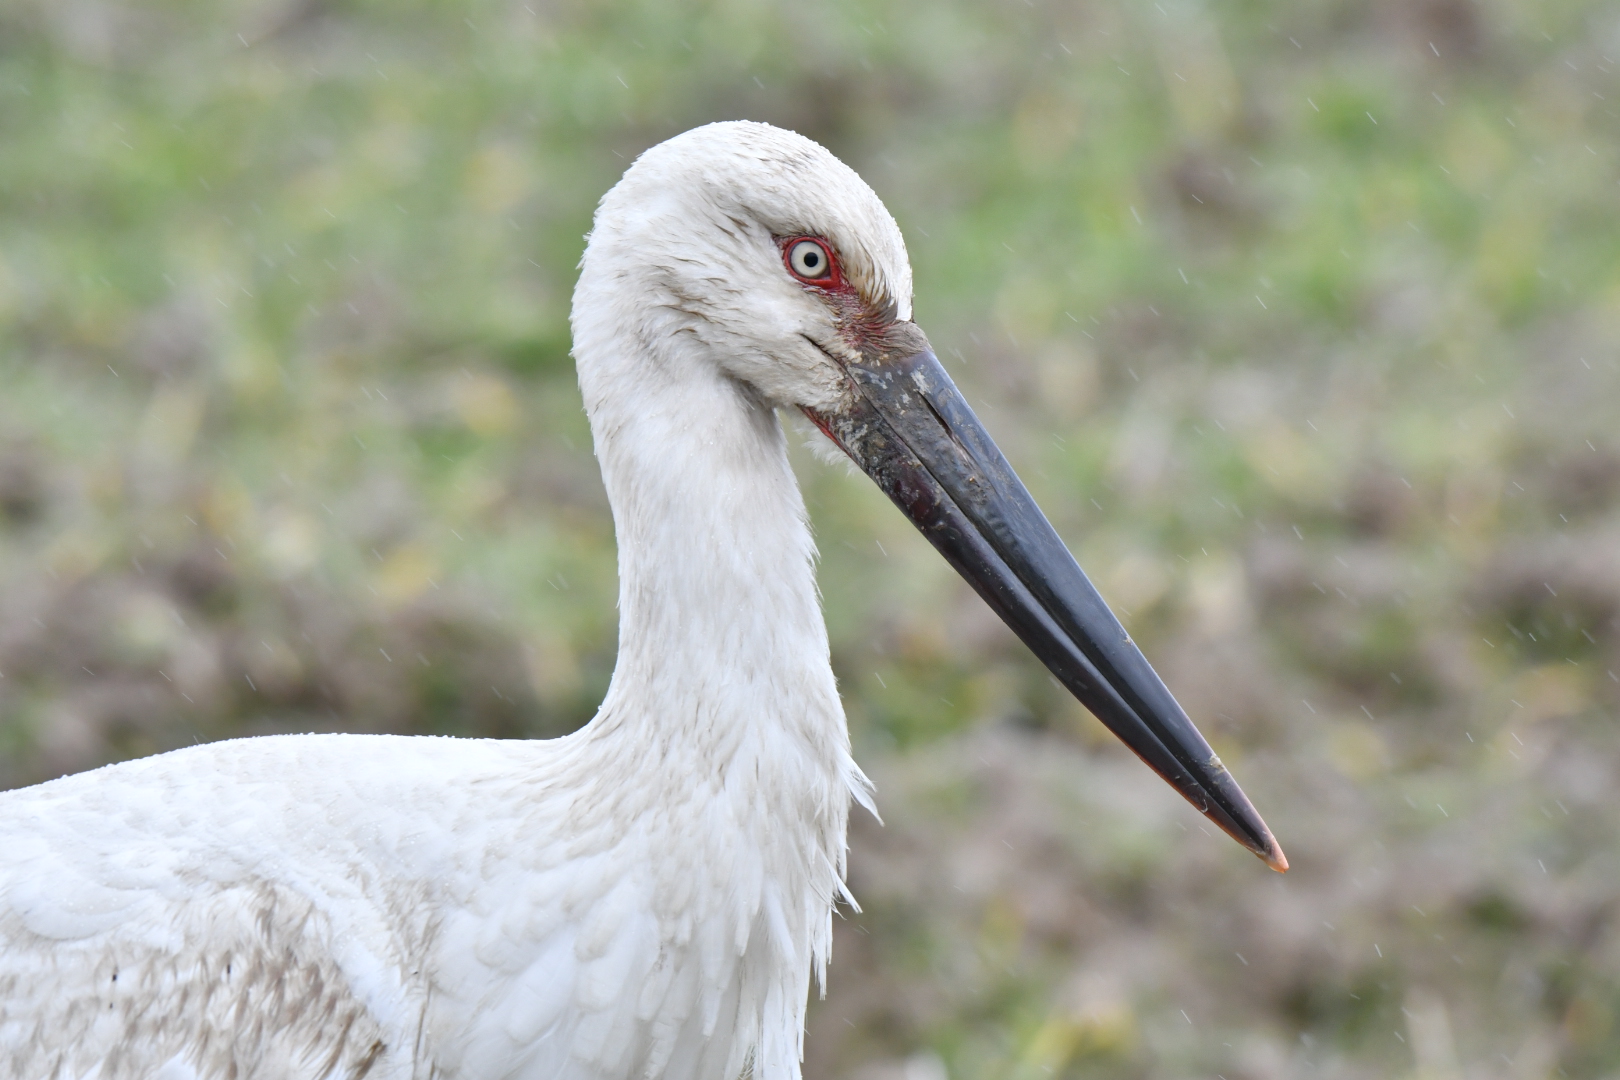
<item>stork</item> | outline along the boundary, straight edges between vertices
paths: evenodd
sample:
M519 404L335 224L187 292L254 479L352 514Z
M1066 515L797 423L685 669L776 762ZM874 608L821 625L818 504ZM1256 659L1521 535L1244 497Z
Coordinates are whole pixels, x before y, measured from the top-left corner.
M823 978L844 868L850 800L871 807L871 787L852 757L813 573L815 550L776 411L800 409L870 476L1070 691L1197 808L1279 871L1287 862L1266 826L1084 575L938 362L912 318L912 276L898 225L857 174L812 140L761 123L733 122L697 128L646 151L599 203L573 300L574 357L617 532L620 583L618 663L599 713L580 731L548 742L342 735L265 736L194 747L0 794L0 1074L20 1080L426 1080L797 1080L811 974Z

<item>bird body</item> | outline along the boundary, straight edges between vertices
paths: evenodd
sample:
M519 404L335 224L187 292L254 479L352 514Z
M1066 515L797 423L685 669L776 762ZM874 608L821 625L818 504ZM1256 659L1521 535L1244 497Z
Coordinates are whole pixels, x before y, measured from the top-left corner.
M850 756L813 580L811 542L780 430L764 406L730 393L706 412L715 430L658 457L668 487L643 492L668 504L622 529L624 648L609 695L591 725L561 740L516 741L333 735L263 737L196 747L0 795L0 847L10 908L0 908L0 1071L19 1077L92 1077L99 1061L129 1063L105 1076L147 1076L171 1060L194 1062L192 1075L286 1078L324 1075L419 1076L551 1078L737 1077L753 1052L759 1076L796 1076L809 974L827 958L850 793L866 784ZM719 476L720 498L689 499L679 488ZM208 999L210 1008L182 1015L162 1007L183 997ZM647 487L654 469L615 464Z
M806 911L804 895L837 885L831 863L810 883L802 865L773 865L758 806L716 798L713 785L689 775L690 798L675 802L644 761L627 784L624 761L590 737L538 743L321 734L236 740L133 762L0 797L9 904L0 921L0 1074L17 1077L213 1076L737 1077L751 1048L797 1062L799 1045L770 1046L759 1006L773 1003L777 1031L797 1033L809 969L794 953L819 935L825 949L828 900Z
M708 258L719 270L736 252L677 242L716 202L707 186L672 199L669 172L655 158L605 200L578 290L575 351L620 543L621 649L610 691L593 722L571 736L542 742L313 734L236 740L130 762L1 795L0 1063L6 1075L26 1078L420 1076L578 1080L737 1078L751 1062L758 1077L797 1076L809 976L829 956L832 902L841 891L847 806L868 784L852 760L813 574L814 547L772 402L716 368L713 357L728 347L659 322L719 327L722 317L661 305L669 290L623 277L659 260ZM815 161L850 187L863 184L822 150ZM812 143L776 132L799 155ZM649 229L667 244L650 258Z
M801 408L870 474L1073 690L1224 828L1273 862L1268 832L1078 570L910 324L911 274L895 221L855 173L810 140L764 125L734 122L697 129L646 152L601 202L574 298L574 353L619 541L620 650L609 692L592 722L550 742L344 735L271 736L195 747L0 795L0 1074L20 1080L317 1080L370 1077L511 1080L797 1080L809 982L827 963L851 798L870 806L869 784L853 760L812 569L815 551L776 409Z

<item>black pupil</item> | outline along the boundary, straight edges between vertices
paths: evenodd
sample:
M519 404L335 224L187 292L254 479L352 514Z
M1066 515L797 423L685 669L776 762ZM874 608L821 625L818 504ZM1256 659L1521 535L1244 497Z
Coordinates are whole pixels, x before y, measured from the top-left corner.
M820 262L820 253L813 248L802 251L801 260L804 266L808 269L813 270L817 268Z

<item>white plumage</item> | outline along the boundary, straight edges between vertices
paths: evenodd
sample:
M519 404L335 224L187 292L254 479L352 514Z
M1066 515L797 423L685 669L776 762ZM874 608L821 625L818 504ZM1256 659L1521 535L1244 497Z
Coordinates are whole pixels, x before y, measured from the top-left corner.
M774 235L811 232L834 242L852 279L909 311L910 273L898 228L867 185L816 143L762 124L723 124L695 130L647 152L603 200L583 262L574 309L575 355L618 533L621 580L619 665L598 716L574 736L541 742L331 735L257 738L200 746L0 795L0 1074L25 1080L374 1077L718 1080L797 1077L810 972L827 962L833 901L842 889L847 808L868 786L851 757L812 571L813 547L774 406L831 404L840 392L832 362L802 335L829 338L834 315L783 271Z
M869 805L869 784L852 759L812 568L815 552L775 409L799 407L860 464L1071 690L1214 821L1279 869L1287 865L1265 825L1088 582L911 323L911 274L898 226L854 172L808 139L758 123L700 127L646 152L602 201L581 266L573 313L575 360L617 531L621 593L618 665L598 715L573 736L541 742L328 735L257 738L197 747L0 795L0 1074L20 1080L633 1080L798 1080L806 994L828 959L851 797Z

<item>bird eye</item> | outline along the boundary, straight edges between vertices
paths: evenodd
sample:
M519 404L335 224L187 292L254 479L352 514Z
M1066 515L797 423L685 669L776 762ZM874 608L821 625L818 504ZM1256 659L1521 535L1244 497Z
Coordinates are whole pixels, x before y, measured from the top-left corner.
M787 261L792 272L801 279L812 281L826 279L831 272L832 262L829 254L823 245L814 240L803 239L793 242L787 251Z

